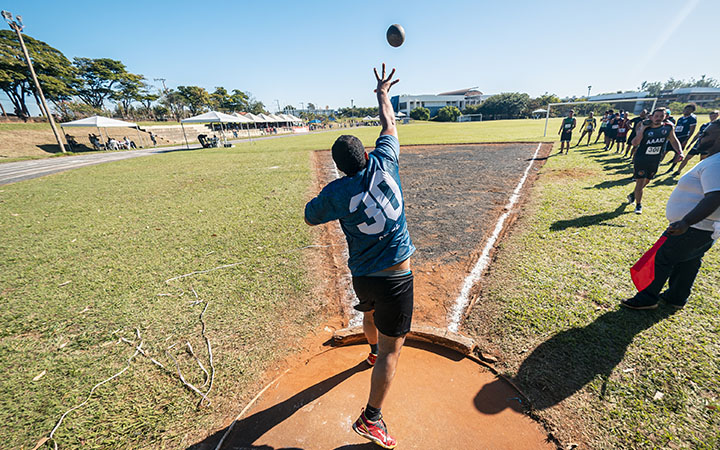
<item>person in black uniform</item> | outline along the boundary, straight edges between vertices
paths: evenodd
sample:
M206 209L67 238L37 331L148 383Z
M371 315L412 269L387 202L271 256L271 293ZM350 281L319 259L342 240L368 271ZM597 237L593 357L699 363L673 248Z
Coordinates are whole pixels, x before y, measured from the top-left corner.
M632 144L632 142L637 135L637 131L641 122L647 118L648 113L647 109L643 109L638 116L630 120L630 124L631 132L628 138L628 144L624 156L628 156L632 159L634 155L636 148Z
M666 114L665 108L657 108L649 121L642 121L632 144L637 147L634 162L634 176L636 183L634 191L627 196L628 203L636 202L635 214L642 214L642 203L643 189L656 174L663 156L663 150L668 142L677 154L682 158L682 147L675 134L673 124L665 120Z
M619 127L619 123L621 119L620 113L619 112L612 114L611 119L610 119L606 128L606 137L605 146L604 150L608 151L612 149L613 146L616 141Z

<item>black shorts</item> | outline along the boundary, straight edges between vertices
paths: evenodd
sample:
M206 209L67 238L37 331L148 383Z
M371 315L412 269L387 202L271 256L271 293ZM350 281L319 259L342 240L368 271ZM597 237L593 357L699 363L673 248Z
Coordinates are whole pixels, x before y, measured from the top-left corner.
M607 136L612 139L615 139L617 135L617 129L613 130L612 128L606 131L606 136Z
M650 180L655 176L659 168L660 160L650 160L643 158L638 158L636 157L634 161L634 168L633 177L634 179L645 178Z
M626 141L626 136L618 136L614 139L618 142L621 143L625 143Z
M598 135L605 133L606 129L605 127L600 127L598 131Z
M567 142L571 141L572 137L572 131L563 131L561 135L561 142Z
M373 315L375 325L379 332L386 336L397 337L407 334L410 330L412 318L414 293L413 288L414 275L411 273L406 275L387 277L373 277L365 276L353 277L353 288L360 302L354 308L359 311L364 312L374 311Z
M633 139L638 135L634 132L636 131L632 131L629 136L627 142L631 144L632 146L632 143Z

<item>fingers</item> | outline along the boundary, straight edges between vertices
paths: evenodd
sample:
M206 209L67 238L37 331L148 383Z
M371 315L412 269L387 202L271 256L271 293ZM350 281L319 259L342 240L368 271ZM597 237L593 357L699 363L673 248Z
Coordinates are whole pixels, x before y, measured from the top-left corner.
M401 80L399 79L397 79L393 81L390 85L390 87L394 86L396 84Z
M385 63L382 63L382 80L385 81L386 69Z
M374 73L377 80L380 81L381 79L376 68L373 68Z
M389 81L393 76L395 72L395 68L394 67L388 76L385 80L385 81Z

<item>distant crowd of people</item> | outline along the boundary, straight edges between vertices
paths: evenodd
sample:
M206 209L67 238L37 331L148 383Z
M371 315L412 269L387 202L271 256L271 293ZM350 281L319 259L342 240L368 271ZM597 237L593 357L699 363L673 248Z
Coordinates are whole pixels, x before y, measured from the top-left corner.
M88 136L90 142L93 146L95 150L111 150L132 149L136 149L137 147L134 141L129 140L125 135L120 141L110 136L105 143L96 135L91 132ZM155 139L153 139L153 143L155 144Z

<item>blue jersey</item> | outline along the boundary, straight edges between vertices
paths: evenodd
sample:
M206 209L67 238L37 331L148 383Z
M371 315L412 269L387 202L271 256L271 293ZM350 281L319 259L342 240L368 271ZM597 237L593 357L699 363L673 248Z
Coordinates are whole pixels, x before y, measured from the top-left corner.
M405 260L413 254L415 250L407 230L399 171L399 140L393 135L382 135L377 139L375 150L371 152L365 168L353 176L346 176L330 183L313 199L305 206L305 217L309 223L316 225L339 219L341 227L347 239L349 251L348 265L353 276L362 276L386 269Z
M702 134L705 130L712 122L708 122L700 126L700 128L698 134ZM697 150L699 147L700 140L698 139L695 143L692 150Z
M675 128L675 132L677 137L681 140L689 138L690 134L691 126L697 124L697 120L696 115L692 114L689 116L683 116L678 119Z

